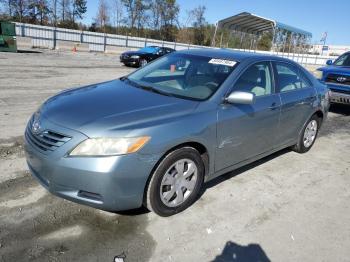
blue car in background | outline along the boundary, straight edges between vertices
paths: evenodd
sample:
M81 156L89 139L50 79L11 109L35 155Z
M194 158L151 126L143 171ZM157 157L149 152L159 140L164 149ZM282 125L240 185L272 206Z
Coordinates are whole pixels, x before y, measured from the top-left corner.
M333 62L332 60L328 60L327 63L328 66L320 68L318 70L321 81L325 82L331 91L331 95L330 99L331 103L337 103L350 105L350 51L342 55Z
M171 48L165 47L152 46L148 46L135 51L128 51L121 54L120 58L120 62L127 66L131 66L142 67L149 63L150 62L162 56L166 55L170 53L175 52L175 50Z

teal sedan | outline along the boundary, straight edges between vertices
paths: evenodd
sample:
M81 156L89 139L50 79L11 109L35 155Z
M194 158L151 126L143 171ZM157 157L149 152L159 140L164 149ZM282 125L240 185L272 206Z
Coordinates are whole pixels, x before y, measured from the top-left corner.
M326 118L329 105L328 89L301 66L292 61L279 57L212 49L198 49L171 53L120 79L65 91L47 100L30 119L25 132L25 147L28 166L33 176L50 192L60 197L96 208L111 211L118 211L137 208L144 206L161 216L170 216L182 211L192 205L199 196L205 182L280 150L289 147L300 153L308 152L315 142L321 124Z

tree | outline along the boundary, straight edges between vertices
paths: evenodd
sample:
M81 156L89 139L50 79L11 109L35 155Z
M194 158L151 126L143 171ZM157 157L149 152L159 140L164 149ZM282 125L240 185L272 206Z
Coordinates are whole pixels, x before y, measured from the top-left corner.
M31 0L28 6L29 12L30 21L33 23L38 23L41 25L47 24L50 12L51 12L48 4L47 0Z
M70 8L71 4L71 0L62 0L60 1L61 15L61 21L63 21L64 22L67 18L68 17L70 16L71 12Z
M205 6L198 6L198 7L192 10L192 15L194 20L193 24L194 30L194 39L193 39L195 44L202 45L204 44L206 36L206 32L205 32L207 24L204 14L205 14L206 8Z
M87 1L85 0L73 0L73 5L72 20L74 24L76 20L75 18L82 19L84 14L87 12Z
M57 24L57 0L52 0L52 23L56 28Z
M99 4L98 9L95 20L98 27L103 29L103 32L105 32L107 23L109 22L109 17L108 6L105 0L99 0Z
M118 29L120 28L123 18L123 6L120 0L112 0L113 19L114 26L116 27L116 33L118 33Z
M5 6L6 12L8 17L12 17L13 16L13 12L15 1L13 0L0 0L0 4L1 3Z
M27 13L28 9L28 0L12 0L11 3L11 9L12 15L14 19L20 22L23 22L23 20Z
M143 29L143 25L147 24L148 19L148 15L147 12L150 8L150 0L121 0L121 2L124 6L126 8L127 14L127 18L129 26L131 32L136 28L137 30L138 35L141 27Z
M176 0L154 0L150 3L151 19L151 26L154 30L159 32L159 38L170 41L175 40L175 37L177 30L179 7Z
M272 33L270 32L265 32L260 38L257 45L257 48L260 50L270 51L272 46Z
M151 22L151 28L154 30L160 30L161 20L162 4L163 0L153 0L150 5L151 19L150 24Z
M137 18L138 10L137 11L139 3L142 0L121 0L122 3L125 7L127 12L128 18L129 27L132 29L135 27L135 23Z

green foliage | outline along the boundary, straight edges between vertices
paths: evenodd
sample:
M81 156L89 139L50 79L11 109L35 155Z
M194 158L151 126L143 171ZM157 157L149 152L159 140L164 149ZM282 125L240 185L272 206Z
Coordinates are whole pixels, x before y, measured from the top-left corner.
M73 0L73 17L73 21L75 20L74 18L77 17L80 19L82 19L84 14L87 12L87 0Z
M49 15L51 11L48 4L47 0L33 0L29 3L28 8L28 13L29 21L32 23L38 23L41 25L45 25L47 24L49 19Z
M272 46L272 39L273 37L271 32L265 32L261 37L258 42L258 50L270 51Z
M59 24L58 22L57 27L62 28L73 29L77 30L80 29L79 25L71 20L65 20L63 21L59 21Z

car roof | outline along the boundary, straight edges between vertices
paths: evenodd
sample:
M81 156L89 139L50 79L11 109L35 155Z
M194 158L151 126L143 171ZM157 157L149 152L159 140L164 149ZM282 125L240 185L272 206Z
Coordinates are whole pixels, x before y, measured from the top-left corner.
M248 59L267 59L265 58L276 60L276 59L282 61L288 61L290 62L291 60L271 55L258 53L237 51L228 49L209 48L202 48L198 49L196 49L182 50L177 52L180 53L196 55L209 57L226 59L230 59L241 62Z

